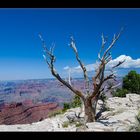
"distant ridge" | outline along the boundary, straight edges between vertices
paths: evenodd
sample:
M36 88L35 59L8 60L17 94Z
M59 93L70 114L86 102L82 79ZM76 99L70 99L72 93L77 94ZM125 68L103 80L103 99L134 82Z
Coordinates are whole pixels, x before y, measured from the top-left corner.
M27 79L13 80L0 80L0 84L2 82L19 82L23 81L21 82L26 81L40 81L44 80L48 81L49 80L53 80L54 81L58 79L52 78L42 78L40 79ZM84 78L82 77L76 77L71 79L75 80L80 79L80 80L84 80ZM123 78L123 76L118 76L117 79L119 79ZM92 79L92 76L90 76L89 79ZM63 79L65 79L64 77Z

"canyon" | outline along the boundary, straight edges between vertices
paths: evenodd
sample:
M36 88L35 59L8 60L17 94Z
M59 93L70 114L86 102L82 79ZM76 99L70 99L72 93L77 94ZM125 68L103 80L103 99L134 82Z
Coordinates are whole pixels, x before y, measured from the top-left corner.
M41 121L47 118L51 113L52 112L61 110L63 107L63 103L66 102L71 102L73 98L74 94L67 88L60 83L59 81L52 79L37 79L33 80L28 80L10 81L6 81L0 82L0 125L3 124L7 125L20 124L30 124L32 123ZM72 82L73 86L83 91L84 93L84 84L83 79L73 79ZM91 91L92 89L92 84L91 86Z

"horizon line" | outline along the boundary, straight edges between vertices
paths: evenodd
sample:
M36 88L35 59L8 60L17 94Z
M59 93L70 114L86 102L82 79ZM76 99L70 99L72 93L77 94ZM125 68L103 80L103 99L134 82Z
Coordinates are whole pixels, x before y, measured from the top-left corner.
M29 79L31 78L27 79L19 79L15 80L17 79L9 80L0 80L0 82L9 82L20 81L24 81L37 80L55 80L59 81L55 78L37 78L31 79L33 78ZM82 77L72 77L72 79L85 79ZM117 78L123 78L123 76L117 76ZM93 78L91 76L88 78ZM67 78L63 78L61 79L65 79Z

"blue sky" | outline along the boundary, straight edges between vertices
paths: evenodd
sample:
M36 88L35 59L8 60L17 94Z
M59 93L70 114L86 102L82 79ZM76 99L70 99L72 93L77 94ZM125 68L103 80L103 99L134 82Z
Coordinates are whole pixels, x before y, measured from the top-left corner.
M97 59L97 54L100 48L101 44L101 35L103 32L105 36L108 36L108 42L110 42L114 34L118 32L122 26L125 26L125 30L117 42L112 51L113 60L121 55L131 56L132 62L139 64L139 60L135 61L140 57L140 9L77 9L50 9L52 8L46 9L32 9L8 9L0 9L0 80L12 80L27 79L46 78L50 78L52 77L48 68L42 56L43 53L42 48L42 44L38 36L39 33L41 33L46 42L49 47L53 41L56 45L55 50L55 54L57 59L55 65L59 73L65 76L66 72L63 68L66 66L72 67L76 67L79 65L75 60L74 54L72 49L68 45L70 42L70 36L73 35L76 41L76 45L79 52L79 56L85 64L93 64ZM133 66L130 68L126 68L119 70L119 74L126 74L129 69L135 69L140 73L140 68Z

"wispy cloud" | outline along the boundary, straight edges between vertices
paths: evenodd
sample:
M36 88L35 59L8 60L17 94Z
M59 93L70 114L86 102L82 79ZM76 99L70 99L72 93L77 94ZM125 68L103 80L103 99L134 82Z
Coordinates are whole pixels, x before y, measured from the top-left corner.
M118 67L118 69L122 69L135 68L140 68L140 58L136 59L133 59L132 57L124 55L120 55L120 56L110 61L106 66L106 70L108 70L117 64L121 61L123 61L125 58L125 62ZM95 70L99 64L99 62L97 62L95 63L86 65L86 68L88 72L92 71L96 71ZM68 66L66 66L65 68L64 66L64 70L66 70L70 68L71 69L71 73L81 73L82 71L81 67L79 66L71 68Z
M62 69L67 70L71 67L67 66L66 66Z

